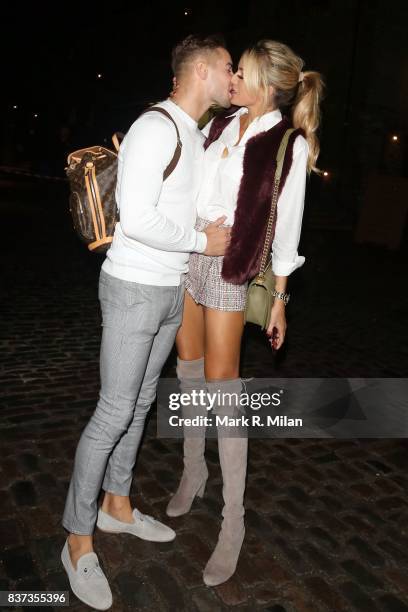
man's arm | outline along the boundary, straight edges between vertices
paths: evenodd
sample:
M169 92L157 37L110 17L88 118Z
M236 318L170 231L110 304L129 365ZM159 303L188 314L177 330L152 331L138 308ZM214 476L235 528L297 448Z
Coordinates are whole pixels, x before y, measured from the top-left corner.
M187 229L177 224L158 210L157 205L163 183L163 173L173 157L177 142L175 127L165 118L153 111L150 115L146 114L134 123L127 135L123 155L123 164L118 192L119 196L120 220L122 230L125 236L138 241L151 247L166 251L191 252L204 252L207 244L206 235L193 229Z

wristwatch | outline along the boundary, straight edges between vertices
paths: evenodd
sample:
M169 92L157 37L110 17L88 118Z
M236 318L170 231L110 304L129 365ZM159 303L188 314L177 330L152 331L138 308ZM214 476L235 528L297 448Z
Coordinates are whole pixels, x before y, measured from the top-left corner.
M289 301L290 297L290 295L289 293L279 292L275 290L272 291L272 296L273 296L283 301L286 306Z

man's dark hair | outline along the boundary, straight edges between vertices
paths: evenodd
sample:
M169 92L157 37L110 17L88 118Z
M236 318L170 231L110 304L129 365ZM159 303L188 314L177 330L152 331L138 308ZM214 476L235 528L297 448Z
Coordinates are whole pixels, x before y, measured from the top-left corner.
M185 66L189 62L197 55L203 52L213 51L221 47L225 49L225 41L221 35L200 36L198 35L190 35L175 46L172 51L172 61L171 63L173 72L176 77L179 77Z

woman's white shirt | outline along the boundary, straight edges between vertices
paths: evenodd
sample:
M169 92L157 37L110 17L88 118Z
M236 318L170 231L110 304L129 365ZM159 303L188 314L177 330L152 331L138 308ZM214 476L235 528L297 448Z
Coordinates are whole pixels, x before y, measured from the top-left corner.
M281 121L282 117L280 110L274 110L259 117L251 122L238 145L240 126L240 116L249 112L244 106L238 110L219 138L208 147L204 155L201 184L197 199L197 212L200 217L214 221L219 217L227 215L226 223L233 225L239 188L243 173L243 160L247 141L258 133L268 130ZM309 147L304 137L298 136L294 142L292 166L278 201L275 235L272 245L272 269L277 276L287 276L305 263L305 257L298 255L297 251L300 238L304 206L307 162ZM202 131L207 137L211 125L210 121ZM224 148L228 148L228 157L222 157Z

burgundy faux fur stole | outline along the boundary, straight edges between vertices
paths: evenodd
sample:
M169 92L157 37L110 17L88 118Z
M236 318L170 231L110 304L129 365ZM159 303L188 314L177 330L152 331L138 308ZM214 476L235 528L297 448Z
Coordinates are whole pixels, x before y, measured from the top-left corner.
M246 145L243 162L243 174L240 185L234 223L231 235L231 241L224 258L222 270L223 279L234 284L241 284L253 278L259 271L269 215L271 207L272 194L276 165L276 156L283 136L286 130L291 127L290 121L285 117L268 131L262 132L249 139ZM280 194L287 178L292 163L294 139L304 132L300 129L296 129L290 136L286 152L279 189ZM274 237L277 215L276 213L272 234Z
M233 106L228 109L222 111L215 116L211 125L209 133L204 143L204 149L206 150L211 143L218 139L221 134L226 127L232 120L235 116L231 116L240 108L236 106Z

